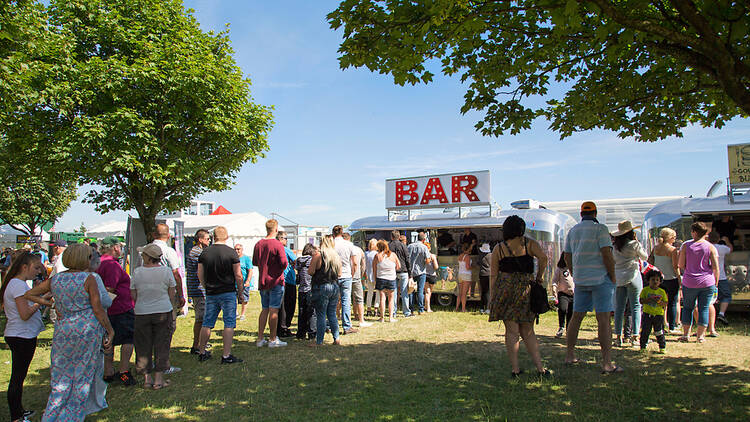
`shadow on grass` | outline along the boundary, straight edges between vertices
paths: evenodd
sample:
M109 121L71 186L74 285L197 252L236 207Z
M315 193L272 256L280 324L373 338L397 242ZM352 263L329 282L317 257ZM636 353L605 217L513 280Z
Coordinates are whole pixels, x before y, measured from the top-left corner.
M172 348L171 361L184 370L171 376L174 384L163 391L147 391L139 387L111 386L107 396L111 408L91 416L89 420L118 421L163 420L188 421L287 420L326 421L349 420L365 421L448 420L539 420L543 418L570 420L712 419L717 420L747 420L750 374L747 370L725 365L708 365L703 359L642 354L635 350L615 350L616 361L627 369L624 374L600 375L598 344L590 340L580 342L581 365L563 366L564 340L542 335L540 339L544 361L557 373L552 380L539 381L532 374L534 370L522 345L521 363L527 372L520 380L512 380L503 342L469 341L438 344L409 340L308 348L305 341L290 341L290 346L282 349L259 349L250 341L236 342L233 352L246 360L240 364L220 366L218 356L201 364L183 348ZM44 369L27 377L24 402L28 408L42 410L49 390L49 369ZM214 355L221 345L215 340Z

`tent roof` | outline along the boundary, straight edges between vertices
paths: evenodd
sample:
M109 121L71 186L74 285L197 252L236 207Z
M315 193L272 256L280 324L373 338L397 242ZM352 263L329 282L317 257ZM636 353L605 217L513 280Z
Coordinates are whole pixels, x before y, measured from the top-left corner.
M99 238L103 238L109 236L125 236L127 229L127 221L109 221L93 227L86 232L87 236Z
M224 207L220 205L217 209L213 211L210 215L222 215L233 214Z
M227 230L230 237L266 237L265 223L268 219L264 216L255 212L199 216L186 216L181 218L169 220L184 221L184 233L189 236L194 234L197 230L202 228L207 230L211 230L218 226L224 226ZM279 230L283 230L280 226Z

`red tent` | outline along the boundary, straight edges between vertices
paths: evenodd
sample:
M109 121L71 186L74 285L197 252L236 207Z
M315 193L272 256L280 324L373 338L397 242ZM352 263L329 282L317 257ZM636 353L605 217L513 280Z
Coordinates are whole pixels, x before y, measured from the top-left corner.
M220 205L217 209L213 211L210 215L224 215L231 214L231 212L227 210L227 209Z

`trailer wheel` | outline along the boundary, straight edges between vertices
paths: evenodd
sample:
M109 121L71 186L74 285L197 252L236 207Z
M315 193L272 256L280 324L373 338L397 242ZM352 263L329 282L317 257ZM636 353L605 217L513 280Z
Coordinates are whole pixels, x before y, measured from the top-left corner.
M452 305L454 300L455 296L451 294L439 294L437 300L438 298L438 303L443 306L448 306Z

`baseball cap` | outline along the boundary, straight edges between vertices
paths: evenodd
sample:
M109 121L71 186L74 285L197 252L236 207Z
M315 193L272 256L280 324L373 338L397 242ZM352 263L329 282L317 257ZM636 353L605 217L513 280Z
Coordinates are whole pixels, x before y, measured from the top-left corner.
M147 255L152 258L157 259L161 258L162 254L162 251L160 247L152 243L147 245L143 247L138 247L138 252Z
M68 242L62 239L58 239L51 243L55 246L62 247L66 247Z
M101 244L106 246L110 246L115 245L122 243L118 237L112 236L108 236L101 240L100 243Z
M597 211L596 205L591 201L587 201L582 203L581 208L581 212L588 212Z

